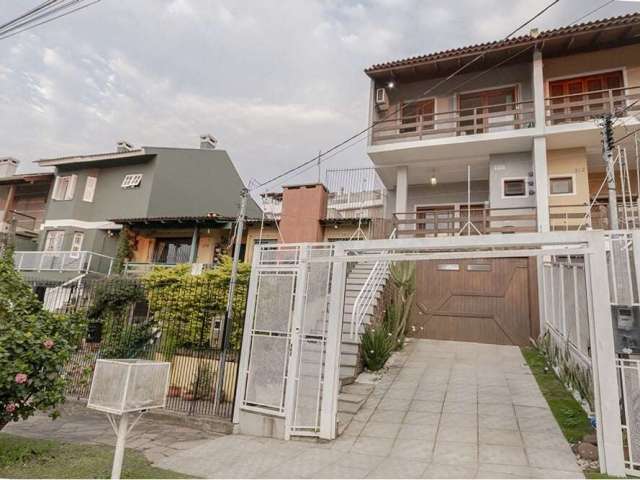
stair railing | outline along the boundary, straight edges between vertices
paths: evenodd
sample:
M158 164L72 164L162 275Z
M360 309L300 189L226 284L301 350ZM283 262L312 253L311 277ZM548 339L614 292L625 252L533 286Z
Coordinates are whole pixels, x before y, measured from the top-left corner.
M353 341L357 336L367 314L367 311L374 301L378 290L385 280L390 264L390 260L380 259L374 265L357 296L352 308L351 319L350 335ZM396 237L396 229L394 229L389 237L391 239ZM388 251L382 251L383 255Z

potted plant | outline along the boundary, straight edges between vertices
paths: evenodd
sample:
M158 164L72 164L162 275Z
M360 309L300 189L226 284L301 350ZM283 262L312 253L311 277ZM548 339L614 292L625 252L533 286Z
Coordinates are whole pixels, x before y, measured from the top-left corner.
M169 387L167 396L170 397L180 397L182 393L182 387L181 387L174 385L170 385Z

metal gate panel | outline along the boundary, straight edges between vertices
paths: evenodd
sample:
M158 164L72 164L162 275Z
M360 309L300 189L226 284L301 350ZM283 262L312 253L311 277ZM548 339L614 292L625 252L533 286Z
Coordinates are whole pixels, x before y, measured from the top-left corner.
M301 254L300 291L305 292L298 300L297 307L302 314L296 316L297 322L294 326L293 335L292 359L288 376L292 390L290 407L291 417L286 426L286 435L303 435L318 436L320 431L322 398L322 393L325 376L325 370L328 311L332 263L307 263L310 258L332 256L333 246L315 247L309 246Z

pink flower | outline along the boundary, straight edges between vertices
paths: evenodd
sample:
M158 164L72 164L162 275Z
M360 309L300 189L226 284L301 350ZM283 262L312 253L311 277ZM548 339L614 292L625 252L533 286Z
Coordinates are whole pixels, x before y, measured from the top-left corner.
M43 346L47 349L51 349L55 344L55 342L51 339L47 339L43 341Z
M27 382L28 378L27 374L23 373L17 373L15 377L15 382L19 384L23 384Z
M15 411L17 407L15 403L10 403L5 406L5 412L10 413L16 412Z

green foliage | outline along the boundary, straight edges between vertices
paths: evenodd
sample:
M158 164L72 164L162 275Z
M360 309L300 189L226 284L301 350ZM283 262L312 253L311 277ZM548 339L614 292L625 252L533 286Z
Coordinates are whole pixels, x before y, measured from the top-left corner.
M113 447L100 445L88 445L76 443L65 443L47 440L25 438L13 435L0 434L0 477L5 478L110 478L111 469L113 458ZM178 473L153 467L142 453L127 449L125 455L122 478L191 478Z
M137 302L145 301L144 288L137 282L129 278L113 276L96 285L94 302L87 312L87 317L91 319L104 319L124 315L129 307Z
M196 376L191 385L191 389L197 398L212 398L214 393L214 380L213 375L210 369L207 365L198 365L197 369Z
M362 357L365 367L371 371L378 371L383 367L395 348L395 344L393 335L383 323L367 327L361 339L361 347Z
M154 343L155 337L152 321L146 320L144 322L132 324L120 322L111 322L104 325L103 334L103 341L100 350L100 358L120 359L129 358L141 358L150 345Z
M130 259L133 253L133 242L132 235L127 228L123 228L120 232L116 249L116 254L113 265L113 272L119 274L123 273L125 264L128 259Z
M566 388L561 380L556 375L553 369L549 368L549 364L542 351L536 349L532 347L523 347L522 352L535 378L542 393L545 398L565 437L571 444L582 440L587 433L591 433L593 429L587 415L581 406Z
M147 290L147 298L155 319L163 325L163 342L169 342L172 348L205 348L209 346L212 319L223 317L226 310L228 288L231 274L232 259L224 255L217 266L198 275L191 275L189 265L178 265L172 268L155 268L143 278L143 283ZM237 288L234 297L234 319L230 336L231 348L238 349L241 342L244 305L247 286L250 274L250 266L245 263L239 263L238 270Z
M9 422L27 418L39 411L52 409L64 401L65 378L61 375L64 366L79 343L86 328L84 320L80 315L58 315L45 310L30 288L14 269L11 249L6 249L0 261L0 430ZM56 417L56 411L51 414Z
M391 309L392 314L389 318L389 328L396 341L396 348L400 348L403 344L409 317L415 301L416 282L415 275L416 271L415 262L396 262L390 265L390 273L393 286L395 291L393 303L387 309L388 313Z

